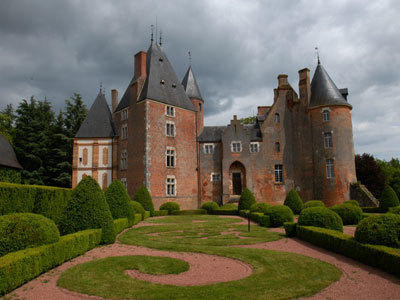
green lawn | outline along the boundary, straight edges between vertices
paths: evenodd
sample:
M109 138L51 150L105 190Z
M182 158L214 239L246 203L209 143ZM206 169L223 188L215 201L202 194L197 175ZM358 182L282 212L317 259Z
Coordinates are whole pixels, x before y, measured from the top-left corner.
M149 247L166 250L196 252L212 254L239 259L253 266L253 275L240 280L203 286L188 286L182 287L158 284L138 280L124 274L124 270L135 269L145 273L158 274L178 273L187 270L187 264L182 261L169 258L134 256L116 257L96 260L73 267L62 274L58 282L59 286L82 293L110 298L161 299L289 299L313 294L324 288L339 278L342 274L337 268L327 263L307 257L290 253L257 249L231 247L227 245L247 244L271 241L283 238L278 233L269 232L264 228L253 225L249 234L246 225L235 225L238 219L207 216L173 216L162 219L147 219L147 223L162 223L163 225L133 228L126 232L118 238L122 243ZM228 232L229 230L240 231L244 239L240 239L234 235L221 235L220 232ZM193 223L192 220L205 221L200 223ZM159 232L158 236L148 235Z

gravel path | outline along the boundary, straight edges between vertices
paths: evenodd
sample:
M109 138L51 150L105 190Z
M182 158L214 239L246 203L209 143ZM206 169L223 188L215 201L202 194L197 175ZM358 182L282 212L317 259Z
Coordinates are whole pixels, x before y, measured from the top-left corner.
M159 256L170 257L185 260L190 264L190 270L180 274L155 276L134 271L126 271L129 275L140 279L164 284L185 285L204 285L219 282L237 280L251 275L252 267L244 262L219 256L194 253L187 253L163 251L142 247L132 246L115 243L116 244L96 248L46 273L15 290L7 296L16 299L55 299L59 300L82 299L104 299L99 297L83 295L60 288L55 285L61 273L72 266L96 259L112 256L139 255ZM339 280L317 294L306 299L400 299L400 279L374 268L362 264L356 261L314 246L308 243L295 238L287 239L285 238L277 241L251 245L235 246L241 247L267 249L297 253L319 259L333 264L343 271L343 275ZM269 230L277 232L285 232L281 227ZM243 224L247 224L247 220L238 217L238 221ZM354 232L355 227L349 227L345 233ZM153 226L143 222L135 226Z

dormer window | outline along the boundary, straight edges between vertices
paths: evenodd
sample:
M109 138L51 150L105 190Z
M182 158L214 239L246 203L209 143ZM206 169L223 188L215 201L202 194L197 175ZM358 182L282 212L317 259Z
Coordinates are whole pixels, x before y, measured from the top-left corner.
M274 123L280 123L280 117L279 113L276 113L274 116Z
M164 85L165 84L165 80L162 79L160 82L160 84Z
M159 59L160 62L163 62L163 58L161 56Z

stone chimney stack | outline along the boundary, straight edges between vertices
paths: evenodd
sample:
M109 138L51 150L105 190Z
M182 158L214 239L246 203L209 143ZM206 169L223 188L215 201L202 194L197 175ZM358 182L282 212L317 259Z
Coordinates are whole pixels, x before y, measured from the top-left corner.
M118 105L118 91L116 89L112 89L111 91L112 105L112 113L114 113Z
M303 69L298 71L299 75L299 87L300 99L300 103L304 104L308 106L310 100L311 94L310 75L310 71L307 67Z
M278 77L278 86L279 90L281 88L287 88L288 86L288 75L284 74L280 74Z

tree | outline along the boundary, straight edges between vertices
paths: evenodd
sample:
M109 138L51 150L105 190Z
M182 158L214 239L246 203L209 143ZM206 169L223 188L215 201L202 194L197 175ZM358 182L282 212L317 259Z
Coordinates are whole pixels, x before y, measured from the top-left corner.
M381 194L385 186L385 179L382 171L380 167L373 156L369 154L365 153L364 154L355 156L356 175L358 180L367 187L374 196L378 199L381 197Z
M74 137L79 129L87 114L87 109L83 102L81 95L78 93L74 93L74 96L70 97L71 101L69 100L65 100L66 106L66 110L64 114L65 120L64 122L67 134L70 138Z
M256 123L256 116L252 116L252 117L241 118L240 120L241 124L252 124Z

